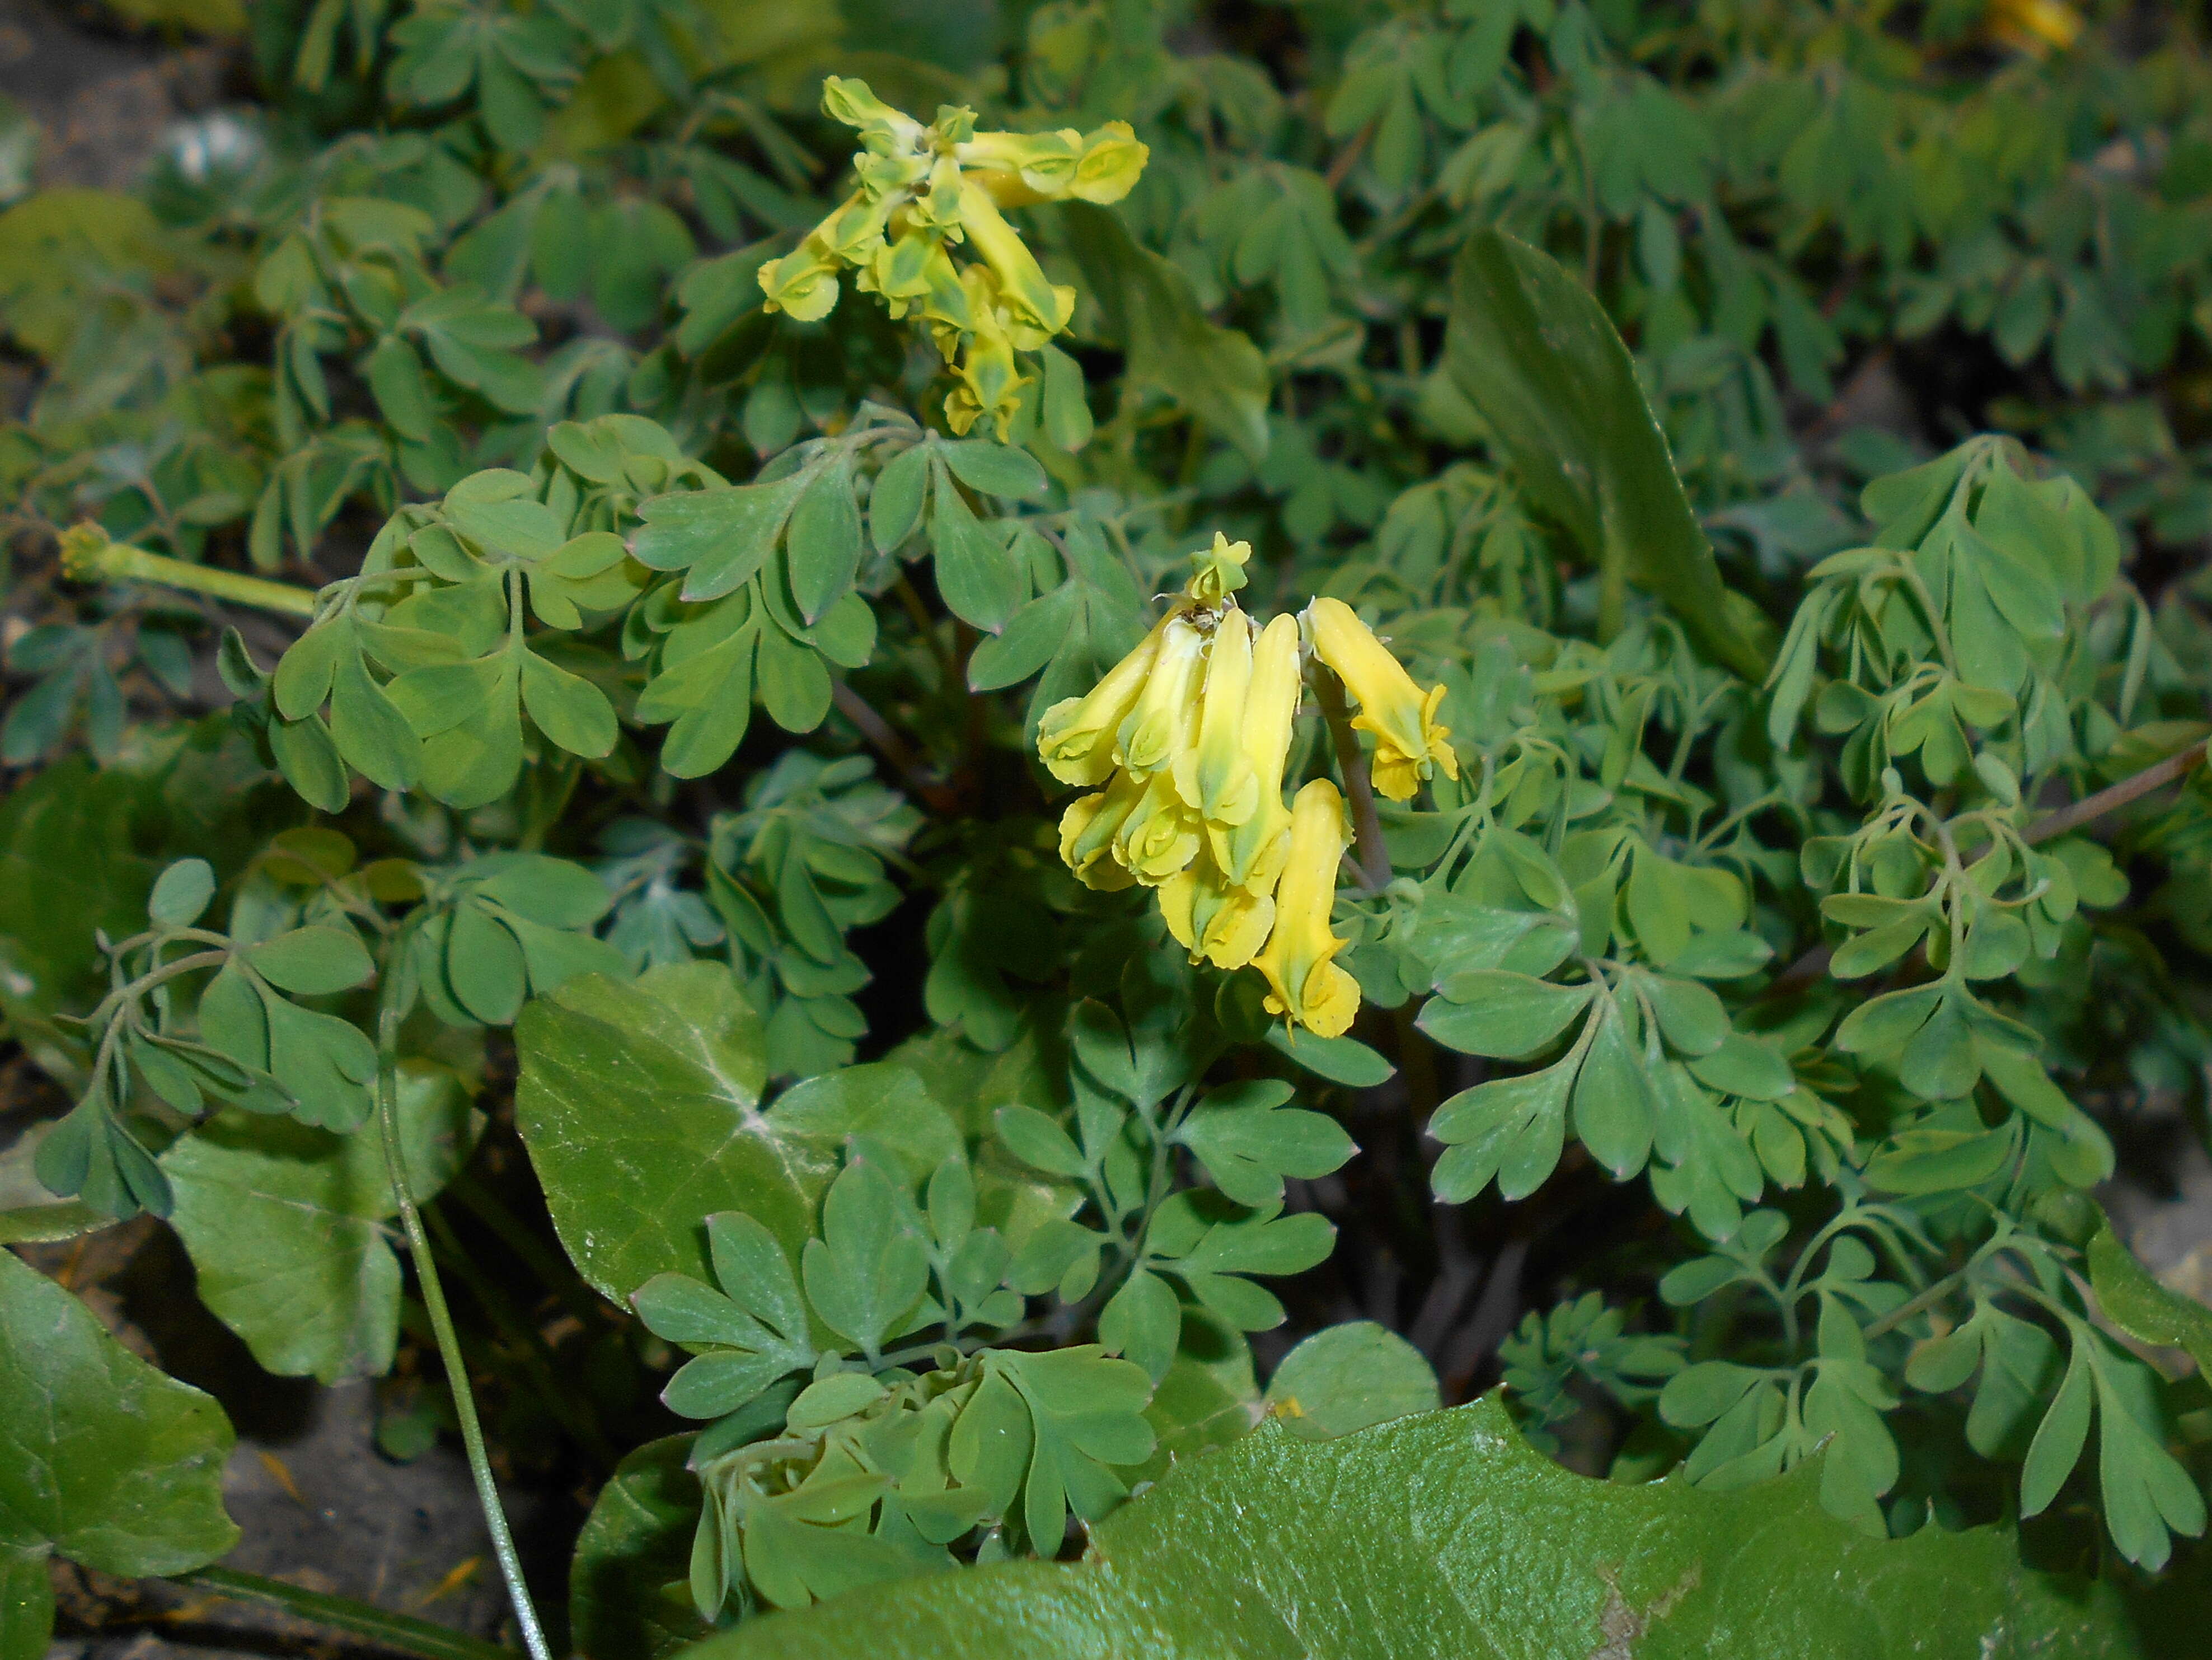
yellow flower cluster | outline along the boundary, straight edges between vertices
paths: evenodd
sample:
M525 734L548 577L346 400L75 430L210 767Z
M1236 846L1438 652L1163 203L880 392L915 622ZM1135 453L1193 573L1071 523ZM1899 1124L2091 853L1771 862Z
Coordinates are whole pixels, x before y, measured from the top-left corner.
M1251 550L1218 534L1191 581L1153 630L1087 695L1055 703L1040 720L1039 755L1055 779L1095 790L1068 806L1060 823L1060 856L1084 883L1103 891L1140 884L1154 889L1170 933L1193 956L1224 969L1255 966L1268 982L1267 1009L1327 1037L1346 1031L1359 1006L1358 982L1333 960L1348 942L1331 933L1336 869L1350 842L1343 801L1329 780L1310 781L1285 807L1283 781L1310 654L1335 673L1360 707L1352 726L1375 736L1372 781L1380 793L1402 801L1437 769L1455 779L1458 763L1437 714L1443 688L1423 691L1347 605L1327 598L1258 627L1234 600Z
M1073 129L1042 133L976 132L974 111L946 105L927 126L878 100L862 81L831 76L824 81L824 112L860 131L863 149L854 157L859 186L789 254L764 265L758 274L766 307L807 322L828 315L840 295L839 272L851 270L856 288L879 295L896 319L918 313L959 381L945 404L950 427L962 434L988 415L1002 441L1029 378L1019 372L1014 353L1036 350L1067 325L1076 297L1073 288L1052 284L1000 210L1071 198L1107 204L1127 195L1150 154L1125 122L1109 122L1086 136ZM963 243L981 261L956 266L949 251Z

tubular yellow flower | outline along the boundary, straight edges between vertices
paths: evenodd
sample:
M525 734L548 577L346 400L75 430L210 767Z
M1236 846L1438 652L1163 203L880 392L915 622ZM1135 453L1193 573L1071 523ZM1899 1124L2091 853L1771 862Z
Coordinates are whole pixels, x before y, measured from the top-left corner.
M1158 886L1189 865L1203 844L1202 821L1177 798L1170 773L1163 769L1144 782L1142 794L1117 831L1114 847L1115 858L1139 882L1149 886Z
M919 143L927 131L921 123L879 100L864 80L832 76L824 78L822 103L823 112L842 124L860 130L864 143L873 148L912 148Z
M1202 693L1198 739L1176 762L1176 785L1185 805L1199 812L1210 825L1237 825L1251 817L1259 802L1258 782L1240 742L1252 672L1251 628L1243 611L1233 608L1223 612L1212 638Z
M1142 779L1172 765L1177 754L1191 744L1195 721L1205 638L1181 612L1170 616L1164 625L1156 665L1117 734L1118 761L1133 775Z
M1008 313L1008 331L1017 347L1033 350L1066 326L1072 315L1075 296L1073 288L1055 286L1048 283L1033 255L1000 215L988 192L978 184L963 175L960 197L960 222L971 246L981 256L997 278L1000 298Z
M1040 757L1054 777L1070 785L1093 786L1105 782L1118 764L1115 736L1136 704L1158 658L1163 638L1174 616L1164 619L1086 695L1060 701L1045 711L1040 720L1037 742Z
M1271 935L1254 962L1271 987L1265 1007L1323 1037L1338 1037L1348 1029L1360 1003L1358 982L1332 960L1349 942L1333 934L1330 926L1337 866L1348 843L1341 799L1333 782L1316 779L1301 788L1292 807L1288 854L1275 895L1275 915Z
M1376 745L1371 769L1375 789L1392 800L1407 801L1437 767L1450 779L1458 777L1456 757L1449 744L1449 731L1434 718L1445 690L1440 684L1424 695L1401 666L1349 606L1339 600L1322 597L1313 601L1306 612L1316 654L1338 675L1361 708L1352 726L1373 734Z
M1125 775L1117 775L1107 790L1079 798L1065 811L1060 826L1060 854L1080 881L1099 891L1115 891L1132 886L1136 879L1112 857L1118 833L1145 793L1146 786Z
M1210 854L1202 848L1191 865L1159 886L1159 904L1171 934L1190 952L1193 961L1205 960L1223 970L1247 966L1261 947L1273 923L1276 905L1271 895L1251 893L1227 884Z
M836 276L837 262L817 246L811 237L793 253L762 265L757 277L763 294L763 309L771 313L781 309L799 321L815 321L827 315L836 305L841 288Z
M1109 121L1084 139L1084 151L1066 193L1097 204L1109 204L1125 198L1138 180L1149 158L1149 148L1136 140L1132 128L1125 122Z
M1295 617L1278 616L1265 627L1254 648L1243 716L1236 735L1254 781L1255 811L1238 823L1207 825L1214 859L1231 885L1261 893L1271 888L1286 851L1290 815L1280 801L1282 779L1301 694L1299 629Z
M960 164L975 172L980 181L1000 207L1025 206L1066 197L1075 181L1085 144L1084 136L1073 128L1039 133L982 132L957 148Z
M1020 391L1030 380L1018 372L1014 344L1005 325L1004 312L995 302L989 273L971 268L963 275L974 320L972 331L960 338L955 371L958 380L944 402L948 424L955 434L966 434L980 418L989 417L999 441L1006 442L1012 417L1018 409Z

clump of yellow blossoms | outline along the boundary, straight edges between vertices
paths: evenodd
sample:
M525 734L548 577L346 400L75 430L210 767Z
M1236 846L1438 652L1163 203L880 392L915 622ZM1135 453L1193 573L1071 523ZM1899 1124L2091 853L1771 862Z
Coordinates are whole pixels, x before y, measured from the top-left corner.
M1377 793L1402 802L1437 771L1458 777L1448 729L1436 721L1443 687L1423 691L1347 605L1326 597L1258 627L1236 601L1251 549L1218 534L1188 584L1152 632L1087 695L1059 702L1042 714L1038 739L1040 758L1059 781L1095 789L1067 807L1060 823L1060 855L1080 879L1097 890L1153 887L1170 931L1194 958L1224 969L1255 966L1268 982L1267 1010L1326 1037L1345 1032L1359 1006L1358 982L1334 959L1349 943L1331 932L1336 869L1351 842L1343 801L1329 780L1308 781L1285 806L1283 779L1310 659L1334 672L1360 708L1352 724L1376 739L1370 775Z
M1068 325L1076 297L1073 288L1052 284L1000 210L1073 198L1103 204L1120 200L1134 185L1150 155L1126 123L1111 121L1086 135L1072 129L1042 133L976 132L973 110L946 105L928 126L877 100L864 82L832 76L825 79L823 107L833 118L860 131L863 149L854 159L859 186L789 254L763 265L758 277L766 307L807 322L828 315L840 295L839 272L850 270L857 289L879 294L896 319L917 312L960 381L945 402L951 430L963 434L988 415L1003 441L1025 384L1013 354L1036 350ZM981 262L956 265L950 251L964 245Z

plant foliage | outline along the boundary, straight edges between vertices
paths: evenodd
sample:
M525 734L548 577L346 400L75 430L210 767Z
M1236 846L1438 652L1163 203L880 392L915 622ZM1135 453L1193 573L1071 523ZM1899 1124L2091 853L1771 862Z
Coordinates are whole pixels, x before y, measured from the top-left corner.
M0 429L9 705L0 721L0 1019L71 1105L0 1157L0 1243L64 1240L145 1213L178 1233L205 1304L277 1376L383 1376L436 1341L450 1379L380 1426L393 1456L480 1428L437 1273L465 1285L495 1440L538 1473L604 1481L570 1581L571 1638L593 1660L822 1652L1429 1652L1457 1621L1532 1652L1952 1652L2148 1653L2202 1598L2212 1316L2139 1263L2098 1201L2146 1118L2207 1111L2212 483L2212 65L2190 19L2058 3L1673 6L1629 0L1063 0L916 15L878 0L276 0L248 9L145 1L130 16L230 39L255 101L187 122L131 192L38 191L0 211L0 316L27 375ZM0 1656L43 1648L49 1553L124 1574L185 1572L222 1552L220 1411L122 1351L68 1292L0 1261L0 1408L38 1481L0 1475Z

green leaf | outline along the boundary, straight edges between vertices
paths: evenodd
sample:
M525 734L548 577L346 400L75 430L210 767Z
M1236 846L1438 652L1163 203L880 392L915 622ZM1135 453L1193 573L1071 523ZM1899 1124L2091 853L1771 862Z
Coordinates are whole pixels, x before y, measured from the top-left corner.
M631 539L632 556L651 569L688 571L682 597L696 602L727 595L751 578L770 554L811 474L804 471L772 483L713 488L659 496L642 503L638 512L645 522Z
M810 1142L780 1136L758 1105L766 1078L763 1032L757 1015L725 964L703 961L653 968L632 983L586 976L532 1003L517 1023L517 1123L544 1188L556 1231L586 1280L618 1303L659 1272L708 1278L705 1217L736 1207L757 1219L794 1254L812 1232L813 1199L828 1183L830 1161Z
M1211 1091L1178 1128L1173 1139L1194 1151L1224 1194L1241 1203L1255 1207L1274 1204L1282 1198L1284 1177L1316 1179L1338 1170L1358 1150L1340 1125L1325 1114L1284 1106L1292 1095L1287 1084L1260 1080Z
M183 1572L222 1557L239 1537L222 1504L221 1477L234 1438L220 1405L203 1392L167 1377L124 1347L74 1295L0 1249L0 1422L7 1451L0 1459L0 1588L12 1595L0 1627L15 1654L38 1608L13 1606L33 1569L42 1579L50 1550L106 1573L129 1578Z
M2023 1517L2034 1517L2050 1505L2077 1462L2085 1446L2093 1410L2093 1391L2087 1342L2077 1337L2064 1377L2033 1438L2021 1470L2021 1512Z
M862 556L862 531L849 459L822 470L791 512L787 546L792 595L805 622L811 624L821 617L831 604L850 590Z
M2186 1350L2203 1376L2212 1377L2212 1311L2196 1300L2170 1291L2154 1279L2115 1235L2106 1218L2089 1241L2087 1252L2092 1285L2101 1309L2123 1331L2143 1342Z
M870 502L870 533L877 550L887 555L894 552L907 540L920 522L930 469L933 446L918 444L904 450L883 466L875 481Z
M562 749L586 758L603 758L612 751L619 734L616 714L604 692L592 682L555 666L535 651L520 653L520 690L525 708L542 733Z
M193 1263L200 1300L245 1341L263 1369L281 1376L311 1376L325 1383L388 1371L397 1343L402 1272L388 1242L388 1220L396 1215L378 1127L369 1122L343 1136L294 1122L229 1110L185 1134L161 1156L176 1198L171 1219ZM417 1198L426 1200L442 1187L466 1156L477 1131L467 1091L453 1071L428 1064L403 1063L399 1091L401 1133L410 1182Z
M940 441L938 450L954 474L964 483L981 493L1007 499L1030 499L1042 495L1048 487L1048 477L1035 459L1019 448L981 439Z
M702 1660L830 1660L862 1653L880 1660L1142 1654L1154 1660L1322 1654L1382 1660L1455 1654L1603 1655L1609 1641L1643 1660L1719 1656L1807 1660L1836 1655L1838 1632L1866 1655L2016 1653L2148 1657L2164 1634L2142 1633L2112 1583L2083 1584L2027 1569L2005 1529L1926 1528L1900 1541L1869 1538L1820 1509L1818 1463L1747 1491L1711 1493L1674 1481L1636 1486L1576 1476L1528 1450L1495 1398L1449 1412L1420 1414L1324 1443L1303 1441L1277 1424L1178 1468L1091 1531L1091 1550L1080 1563L1018 1562L908 1580L717 1637L692 1651Z
M1696 640L1716 657L1755 682L1766 675L1765 654L1739 621L1705 538L1674 469L1664 436L1643 394L1626 349L1595 299L1547 255L1499 232L1486 229L1468 239L1455 264L1445 360L1449 375L1501 439L1531 500L1566 529L1608 584L1632 581L1665 600Z
M1437 1410L1441 1403L1438 1383L1426 1359L1405 1339L1374 1322L1358 1321L1328 1328L1303 1341L1281 1360L1268 1384L1266 1399L1291 1432L1307 1438L1327 1438L1344 1435L1395 1419Z
M575 1652L599 1660L658 1660L708 1633L683 1589L702 1498L699 1480L686 1467L694 1437L683 1434L649 1442L627 1454L596 1498L578 1537L569 1571L569 1620Z
M1131 386L1154 387L1167 393L1206 426L1256 461L1268 450L1267 408L1273 387L1265 359L1245 334L1211 324L1200 310L1188 277L1176 265L1135 242L1115 213L1087 204L1072 202L1060 210L1087 292L1096 296L1105 318L1109 337L1126 352L1125 378Z
M214 896L215 882L212 868L204 859L187 858L168 866L156 880L148 903L149 917L157 927L185 927L198 921Z
M1462 1052L1504 1058L1518 1058L1534 1055L1555 1042L1589 1005L1595 989L1592 982L1562 987L1529 976L1494 970L1477 970L1451 976L1439 988L1439 996L1425 1006L1416 1025L1440 1043Z
M1270 1025L1263 1040L1269 1048L1319 1077L1354 1088L1372 1088L1389 1079L1396 1069L1380 1052L1351 1037L1320 1037L1310 1031L1296 1031L1279 1023Z
M998 634L1029 596L1027 575L994 532L981 522L941 470L933 490L930 533L939 593L958 617L988 633Z
M918 1216L896 1177L874 1158L856 1155L832 1183L822 1206L821 1237L806 1241L801 1262L807 1298L817 1314L831 1328L872 1356L887 1337L898 1335L927 1287L928 1260Z
M244 955L254 970L282 990L301 995L321 995L342 991L366 982L375 974L374 963L352 928L319 923L292 930L246 947Z
M1448 1098L1431 1118L1430 1133L1448 1146L1431 1173L1433 1191L1448 1202L1464 1202L1496 1179L1504 1198L1522 1199L1548 1178L1563 1152L1568 1100L1582 1061L1579 1053L1572 1052L1558 1062L1538 1072L1488 1081Z

